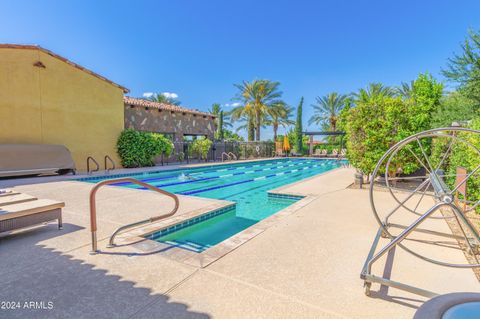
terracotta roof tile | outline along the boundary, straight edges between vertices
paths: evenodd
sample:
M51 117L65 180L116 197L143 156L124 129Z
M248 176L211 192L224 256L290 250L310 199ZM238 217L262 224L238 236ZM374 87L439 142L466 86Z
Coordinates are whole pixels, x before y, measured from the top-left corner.
M146 107L164 110L176 112L187 113L211 117L215 117L213 114L190 109L175 105L162 103L151 101L144 99L125 96L124 99L124 103L130 105L137 106Z

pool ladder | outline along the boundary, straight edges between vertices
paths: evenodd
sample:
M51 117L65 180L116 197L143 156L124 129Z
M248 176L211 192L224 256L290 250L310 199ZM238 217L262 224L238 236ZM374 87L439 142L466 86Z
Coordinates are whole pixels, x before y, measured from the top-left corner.
M227 152L229 153L223 152L222 151L222 156L221 158L223 163L225 159L224 158L226 157L228 161L235 160L237 160L237 156L232 152Z
M87 174L91 174L91 173L99 171L100 167L99 163L91 156L87 156ZM104 158L104 162L105 174L109 174L111 170L115 170L115 164L111 157L107 155L106 154ZM90 163L96 164L94 169L90 169ZM111 164L109 169L108 165L108 162Z
M175 206L169 213L163 215L151 217L150 218L133 223L128 224L118 228L110 237L108 247L115 247L114 240L116 236L127 229L153 222L173 216L178 211L179 205L179 198L174 194L163 190L133 178L118 178L116 179L110 179L99 182L94 186L90 192L89 200L90 206L90 217L91 239L92 240L91 247L91 254L94 254L98 252L97 237L97 221L96 198L96 194L101 187L108 185L119 183L131 183L136 184L171 198L174 200Z

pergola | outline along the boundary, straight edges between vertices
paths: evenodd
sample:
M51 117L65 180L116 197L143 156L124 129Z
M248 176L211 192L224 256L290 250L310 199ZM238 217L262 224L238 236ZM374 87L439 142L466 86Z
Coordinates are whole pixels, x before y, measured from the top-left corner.
M310 141L309 150L309 155L312 156L313 154L313 140L314 136L341 136L340 145L340 149L343 148L343 137L346 133L342 131L315 131L311 132L304 132L301 134L309 136L309 143Z

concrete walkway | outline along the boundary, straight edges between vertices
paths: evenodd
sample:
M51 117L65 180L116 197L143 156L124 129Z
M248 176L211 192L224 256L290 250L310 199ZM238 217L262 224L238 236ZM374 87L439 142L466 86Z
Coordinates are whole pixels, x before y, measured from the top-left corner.
M199 268L169 259L164 253L143 254L131 246L105 249L106 238L120 225L169 210L170 204L158 205L158 195L148 192L129 189L109 187L99 192L99 235L102 254L89 255L88 193L93 185L74 181L55 182L14 187L20 191L39 197L66 201L63 230L58 232L54 224L0 238L0 301L19 301L21 310L0 310L0 318L268 318L411 318L417 308L425 299L415 295L374 285L372 297L365 297L359 274L378 226L371 213L367 191L346 189L352 180L353 170L340 169L284 188L280 191L315 196L314 200L215 262L204 268ZM459 291L480 291L480 286L472 271L440 267L421 260L399 249L375 267L374 273L389 275L392 279L439 293ZM225 205L218 201L193 197L181 197L181 214L201 209L208 210ZM463 253L457 249L441 248L437 245L422 245L429 255L446 257L457 262L466 262ZM44 302L46 308L49 302L53 302L53 309L27 309L24 305L25 301ZM425 226L441 232L450 233L444 221L434 221ZM380 195L385 202L392 200L386 193Z

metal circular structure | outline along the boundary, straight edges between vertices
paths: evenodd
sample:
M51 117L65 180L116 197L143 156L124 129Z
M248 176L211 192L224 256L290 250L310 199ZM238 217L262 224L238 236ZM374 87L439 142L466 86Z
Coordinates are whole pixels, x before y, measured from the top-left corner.
M399 239L397 245L412 254L424 260L440 265L459 268L480 267L480 263L476 257L480 243L480 235L465 214L480 207L480 196L475 192L468 193L466 185L473 185L480 177L480 149L474 144L480 143L480 131L458 127L450 127L425 131L408 137L391 147L378 162L372 175L370 186L370 201L373 213L381 228L383 236L394 240ZM471 253L474 263L464 264L442 260L436 256L431 257L419 252L421 244L436 245L442 248L442 244L448 246L441 240L432 241L406 238L415 231L439 236L438 232L428 229L428 225L423 229L418 228L427 220L443 220L454 225L457 235L449 235L450 242L456 241ZM469 163L468 169L456 166L460 161ZM464 154L468 154L468 160L460 158Z

